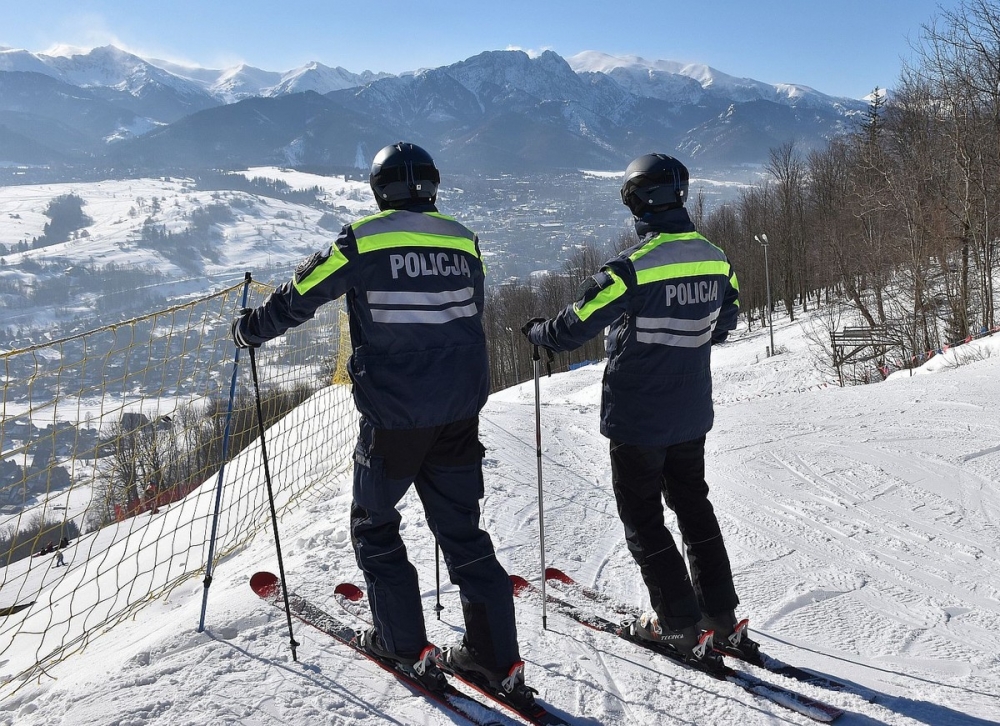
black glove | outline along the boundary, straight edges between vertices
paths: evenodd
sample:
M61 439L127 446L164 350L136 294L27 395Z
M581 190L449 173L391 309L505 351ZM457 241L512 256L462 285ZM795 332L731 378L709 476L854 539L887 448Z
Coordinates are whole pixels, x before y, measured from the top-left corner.
M245 337L242 328L248 317L254 311L250 308L244 308L240 310L240 316L233 321L231 325L231 336L236 346L241 349L251 348L255 348L259 347L260 343L251 343Z
M528 320L520 329L523 335L527 337L529 333L537 324L546 322L547 319L543 317L535 317Z

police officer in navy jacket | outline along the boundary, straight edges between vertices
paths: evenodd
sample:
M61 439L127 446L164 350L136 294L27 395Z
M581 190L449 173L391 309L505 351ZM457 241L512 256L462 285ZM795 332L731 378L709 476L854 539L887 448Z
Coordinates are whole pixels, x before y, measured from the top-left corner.
M642 616L632 626L635 635L665 642L688 658L712 658L703 632L711 628L723 642L740 641L740 648L753 649L755 645L736 624L734 609L738 603L729 560L705 481L704 444L714 419L710 359L712 345L723 342L737 323L739 299L737 278L725 253L697 232L684 206L689 187L689 171L676 159L664 154L648 154L634 160L627 168L621 192L622 200L632 211L639 243L609 261L581 287L580 298L551 320L529 320L522 330L532 343L556 351L572 350L607 329L607 362L602 391L601 431L609 440L614 490L627 541L649 591L653 612ZM690 574L664 522L663 500L676 513L690 563Z
M330 248L309 258L296 271L293 279L277 288L260 307L235 320L232 334L238 346L258 345L311 318L319 306L344 296L349 313L352 353L348 368L361 421L355 459L351 530L358 563L366 579L374 627L363 636L362 644L376 655L420 676L429 687L440 688L444 680L436 666L441 655L428 643L416 570L410 563L399 530L401 518L396 506L412 484L417 488L430 527L443 552L450 578L460 588L466 625L463 646L448 651L498 687L502 683L512 701L523 707L532 703L519 656L511 585L488 534L479 527L479 501L484 493L482 469L483 448L478 439L478 416L489 395L487 349L482 322L485 272L476 234L451 217L440 213L435 206L440 177L431 155L415 144L402 142L382 148L373 161L370 181L380 212L345 226Z

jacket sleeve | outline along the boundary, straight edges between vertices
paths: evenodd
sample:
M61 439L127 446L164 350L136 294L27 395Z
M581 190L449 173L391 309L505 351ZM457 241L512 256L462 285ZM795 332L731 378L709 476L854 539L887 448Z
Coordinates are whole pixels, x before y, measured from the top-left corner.
M280 336L290 328L297 326L311 319L319 307L344 295L352 286L357 263L356 244L352 229L346 225L339 236L326 251L316 253L300 264L291 280L284 283L274 290L261 305L249 314L242 332L246 340L253 344L259 344Z
M565 308L552 319L534 326L527 335L530 342L556 352L572 350L579 347L597 335L626 312L629 304L628 290L635 280L635 274L627 260L621 258L611 261L581 285L579 299Z
M728 335L737 325L740 304L739 297L739 283L735 272L730 265L730 273L724 294L722 307L712 337L712 345L722 343L727 339Z

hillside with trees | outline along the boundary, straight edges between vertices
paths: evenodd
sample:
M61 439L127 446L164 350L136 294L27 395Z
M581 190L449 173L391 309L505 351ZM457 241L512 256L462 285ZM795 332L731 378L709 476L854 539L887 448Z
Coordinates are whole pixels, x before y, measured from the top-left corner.
M874 358L858 378L880 380L892 357L902 367L917 365L931 353L996 329L997 226L1000 210L1000 6L989 0L971 0L923 27L915 56L890 94L875 88L866 117L851 134L833 141L826 149L800 154L793 142L771 150L767 179L742 192L738 201L695 216L703 233L727 251L740 274L742 307L751 325L768 321L766 279L770 278L772 313L793 319L799 313L833 301L825 331L817 331L817 342L830 347L829 333L847 324L888 331L903 341L897 350ZM769 249L766 257L758 238L766 233Z
M727 252L740 278L742 310L751 327L768 324L768 286L772 314L795 319L796 315L823 306L826 314L822 328L815 331L814 341L823 351L821 365L833 368L836 357L832 335L848 325L878 331L898 344L874 347L847 374L855 382L879 381L895 369L917 366L935 352L994 330L997 326L998 227L1000 209L1000 7L988 0L970 0L957 11L945 13L924 27L915 57L891 94L874 88L867 114L850 134L835 139L824 149L802 153L793 141L771 150L764 180L743 190L736 201L708 208L694 195L688 207L700 231ZM533 315L552 315L575 298L577 286L613 251L585 247L572 257L561 273L534 284L506 286L490 296L487 319L495 388L531 377L530 351L510 334ZM600 344L570 354L568 364L603 356ZM630 245L628 233L617 241L617 250ZM767 255L759 242L767 239Z

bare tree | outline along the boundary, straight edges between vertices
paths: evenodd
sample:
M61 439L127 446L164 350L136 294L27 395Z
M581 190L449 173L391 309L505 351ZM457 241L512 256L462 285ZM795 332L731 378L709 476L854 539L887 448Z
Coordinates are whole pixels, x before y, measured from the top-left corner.
M919 64L908 71L924 82L938 105L942 122L940 131L949 144L956 175L953 193L947 196L947 210L953 217L959 279L948 296L952 309L951 334L964 338L974 318L985 329L995 325L995 291L996 243L992 229L998 212L1000 185L1000 6L988 0L965 0L955 9L943 12L935 21L923 26L922 43L917 47ZM978 315L973 310L973 295L977 298Z
M777 262L776 269L777 292L782 299L790 319L794 319L794 306L797 297L805 304L808 274L806 249L805 214L805 178L806 166L797 153L794 140L772 149L766 169L773 178L776 203L768 233L770 247L773 251L771 257Z

